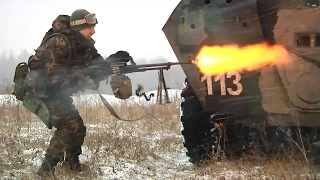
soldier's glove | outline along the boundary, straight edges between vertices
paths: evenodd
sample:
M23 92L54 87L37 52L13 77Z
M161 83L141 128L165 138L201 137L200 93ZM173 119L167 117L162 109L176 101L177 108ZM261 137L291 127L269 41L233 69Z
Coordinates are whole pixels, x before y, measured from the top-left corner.
M105 59L108 61L112 64L114 63L118 63L121 62L127 64L125 63L129 62L132 58L128 52L126 51L122 51L123 50L119 51L115 52L117 53L112 54L108 57Z
M106 58L106 60L110 62L111 64L113 74L121 74L121 67L122 67L126 66L128 62L132 60L132 58L128 52L126 51L121 51L123 50L119 51L118 51L115 53Z

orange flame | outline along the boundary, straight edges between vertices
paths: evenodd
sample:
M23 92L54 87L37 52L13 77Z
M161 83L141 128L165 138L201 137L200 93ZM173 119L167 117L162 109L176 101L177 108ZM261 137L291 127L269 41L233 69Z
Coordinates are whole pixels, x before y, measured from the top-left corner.
M266 43L261 43L259 44L251 45L240 47L238 45L234 44L222 46L206 46L202 47L196 58L196 63L202 73L212 75L219 75L217 74L233 71L253 71L270 65L274 65L279 63L283 63L289 60L289 55L284 46L280 45L275 45L271 46Z

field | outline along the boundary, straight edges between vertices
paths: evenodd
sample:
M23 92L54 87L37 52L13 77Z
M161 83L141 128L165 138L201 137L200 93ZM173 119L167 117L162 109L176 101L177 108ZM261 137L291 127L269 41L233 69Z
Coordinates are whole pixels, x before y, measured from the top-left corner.
M87 134L83 148L83 153L80 157L81 162L88 166L87 170L76 174L69 171L62 164L58 165L56 173L57 179L190 179L233 179L316 179L317 174L316 170L311 163L303 159L294 158L289 155L285 156L267 157L260 155L248 156L235 160L229 160L223 159L218 162L213 160L202 166L196 167L188 161L183 144L183 139L179 132L181 128L179 119L180 113L179 105L181 100L179 96L179 91L171 90L170 94L172 103L163 105L156 105L154 100L147 103L141 98L133 97L126 101L121 101L110 96L104 95L113 105L120 116L126 119L134 119L146 115L142 120L129 122L116 120L103 105L101 101L97 95L85 95L74 97L74 103L78 107L87 127ZM54 129L50 130L34 115L28 112L10 95L2 95L0 113L0 146L2 150L0 154L0 179L35 179L35 173L40 165Z

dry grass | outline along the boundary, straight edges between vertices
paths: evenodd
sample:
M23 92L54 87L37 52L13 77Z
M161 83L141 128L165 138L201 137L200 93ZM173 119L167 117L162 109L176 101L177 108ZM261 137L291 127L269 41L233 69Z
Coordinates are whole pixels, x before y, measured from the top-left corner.
M161 158L159 152L167 153L172 152L177 150L177 144L181 144L181 137L177 136L179 132L179 126L178 119L179 115L178 102L176 99L173 103L164 105L158 105L150 107L134 106L125 102L115 107L115 109L123 119L135 119L142 116L147 116L143 120L130 122L119 121L114 118L105 107L99 107L97 108L84 104L78 107L87 127L87 134L83 148L84 153L81 158L85 164L91 167L99 166L98 162L105 165L124 159L137 163L142 162L150 158L156 159ZM25 110L22 106L16 106L8 102L6 106L0 108L0 113L1 119L0 126L1 130L0 135L0 148L5 149L0 155L0 174L8 174L8 171L13 171L9 174L13 180L15 175L14 170L20 170L15 174L20 175L22 170L27 170L20 178L33 179L34 173L40 165L44 152L47 147L54 130L46 129L39 119L34 115ZM91 179L97 176L97 171L85 176ZM59 176L67 175L63 172L59 174ZM58 171L62 170L59 165Z
M117 105L116 109L124 119L134 119L146 114L149 114L144 120L131 122L119 121L112 117L107 109L103 107L94 108L82 103L79 109L86 124L88 131L83 147L82 162L90 167L86 172L79 174L73 174L61 165L57 166L57 178L62 179L71 179L76 176L80 179L95 179L104 177L110 179L106 174L116 174L122 172L132 179L172 179L205 179L209 177L219 179L314 179L314 169L302 159L293 158L289 155L270 158L259 155L231 161L224 159L220 162L212 161L201 167L193 167L186 161L176 162L176 156L184 156L182 141L180 134L179 109L179 99L174 99L172 103L159 106L144 107L125 103ZM4 179L35 179L34 173L40 165L44 153L54 130L47 130L37 117L26 111L22 106L8 105L0 108L0 146L2 150L0 154L0 173ZM310 174L308 178L305 174Z
M258 179L271 180L275 179L278 180L288 180L286 179L295 180L306 180L319 179L319 173L315 166L308 166L308 165L303 158L299 159L290 155L286 155L277 155L273 157L262 156L260 155L250 156L246 156L239 159L233 159L232 161L225 159L219 161L209 161L205 164L200 167L196 168L197 175L202 176L206 175L210 175L210 177L219 177L215 179L241 179L254 180Z

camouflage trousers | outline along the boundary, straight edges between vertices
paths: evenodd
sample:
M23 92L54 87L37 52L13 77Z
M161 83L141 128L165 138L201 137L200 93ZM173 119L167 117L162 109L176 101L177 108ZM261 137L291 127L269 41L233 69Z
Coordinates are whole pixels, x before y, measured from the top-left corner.
M50 124L56 128L53 136L50 141L50 144L46 151L45 157L49 164L54 165L60 161L64 161L64 154L66 154L65 159L68 163L69 162L79 158L78 157L82 152L81 147L84 141L86 134L86 128L80 115L78 111L73 104L73 99L68 96L62 96L43 100L44 104L47 106L51 116L50 119Z

